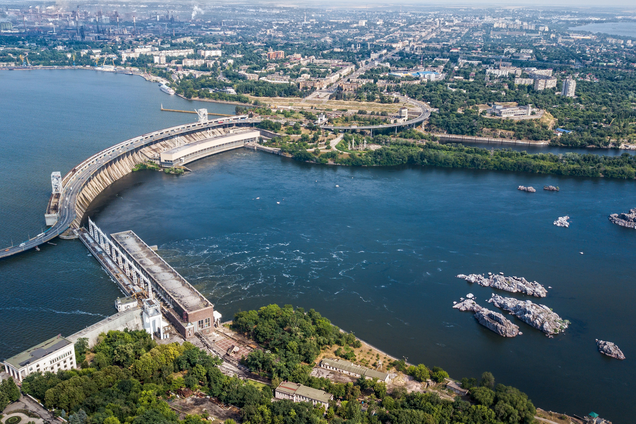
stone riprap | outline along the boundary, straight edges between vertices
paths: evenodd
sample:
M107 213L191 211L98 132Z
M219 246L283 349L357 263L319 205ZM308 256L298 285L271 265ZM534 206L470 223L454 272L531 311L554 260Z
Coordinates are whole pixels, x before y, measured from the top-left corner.
M518 335L523 334L519 331L519 327L507 319L501 314L487 309L477 305L475 301L471 299L467 299L454 305L453 308L466 312L466 311L473 312L475 318L480 324L503 337L515 337Z
M625 360L625 356L621 350L614 343L606 341L596 339L597 346L599 350L599 352L610 357L621 360Z
M568 320L563 320L559 315L555 313L548 307L544 305L534 303L528 300L523 301L513 298L505 297L493 294L491 298L487 302L492 303L497 307L506 310L529 325L541 331L550 336L558 334L566 330L569 324Z
M609 220L614 224L628 228L636 229L636 207L628 213L613 214L609 216Z
M488 277L481 274L472 274L468 275L460 274L456 276L468 282L477 284L486 287L490 287L513 293L521 293L532 296L539 297L547 297L547 291L545 287L535 281L531 282L527 281L525 278L513 276L507 277L503 275L488 273Z

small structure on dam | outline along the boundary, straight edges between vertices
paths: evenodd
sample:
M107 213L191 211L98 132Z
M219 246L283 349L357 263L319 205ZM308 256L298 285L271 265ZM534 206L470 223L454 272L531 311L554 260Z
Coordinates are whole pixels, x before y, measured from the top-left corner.
M166 167L172 167L176 165L184 165L210 155L238 148L244 147L247 142L256 142L260 136L260 131L241 129L236 129L230 130L228 134L204 139L180 146L161 152L160 157L161 166Z

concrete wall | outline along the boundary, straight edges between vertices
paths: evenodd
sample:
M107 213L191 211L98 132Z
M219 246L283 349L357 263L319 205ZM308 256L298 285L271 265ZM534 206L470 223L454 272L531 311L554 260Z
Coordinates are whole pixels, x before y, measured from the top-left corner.
M66 338L73 343L76 343L79 338L88 338L89 347L93 347L96 343L98 338L101 333L107 333L108 331L115 330L122 331L127 328L131 330L143 330L142 311L141 307L121 312L120 312L94 324Z

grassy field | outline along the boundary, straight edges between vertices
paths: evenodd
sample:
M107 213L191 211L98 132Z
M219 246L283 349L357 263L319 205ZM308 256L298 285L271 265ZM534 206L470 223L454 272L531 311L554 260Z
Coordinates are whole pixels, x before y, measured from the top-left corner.
M300 98L259 97L249 96L251 100L257 100L264 104L266 104L270 107L289 107L300 110L301 109L319 111L324 111L330 108L332 111L341 110L350 110L355 111L362 110L380 112L385 111L389 113L397 113L400 108L410 106L406 103L402 102L399 103L385 104L374 102L361 102L353 101L331 100L324 101L320 100L304 100Z

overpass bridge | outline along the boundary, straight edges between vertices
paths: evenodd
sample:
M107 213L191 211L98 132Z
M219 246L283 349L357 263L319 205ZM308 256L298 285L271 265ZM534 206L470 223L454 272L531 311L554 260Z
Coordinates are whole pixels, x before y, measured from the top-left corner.
M0 259L30 250L59 236L70 228L75 229L80 227L85 212L91 203L104 189L117 180L130 173L135 165L145 161L158 159L161 152L200 139L212 137L215 129L239 126L252 126L260 121L260 119L251 119L246 115L241 115L210 120L202 120L194 123L176 126L152 132L123 141L88 158L67 173L61 181L59 191L51 196L46 215L47 225L52 225L46 231L20 244L0 249ZM243 147L237 144L236 148ZM214 151L209 154L219 153Z
M416 118L402 122L398 122L390 124L366 126L341 126L323 125L319 128L332 131L347 131L368 130L372 132L374 130L389 129L407 127L414 127L421 123L430 117L430 111L427 105L423 102L418 101L405 96L395 96L421 110L420 113Z

